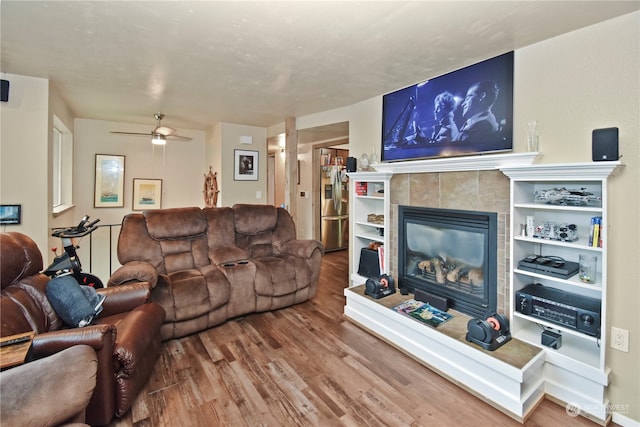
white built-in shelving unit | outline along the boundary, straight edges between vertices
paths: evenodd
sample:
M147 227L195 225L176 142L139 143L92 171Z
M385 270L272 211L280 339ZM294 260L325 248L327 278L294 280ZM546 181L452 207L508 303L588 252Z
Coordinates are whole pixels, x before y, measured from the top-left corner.
M351 217L353 240L351 266L352 264L351 286L362 285L367 279L358 274L361 249L369 247L370 243L375 242L382 244L385 249L389 249L390 204L389 191L392 174L380 172L353 172L348 174L351 186L350 193L352 210ZM369 215L378 215L384 218L382 223L369 222ZM390 262L388 250L384 250L384 265L387 270ZM359 194L356 190L360 185L365 185L367 189L364 194Z
M607 248L608 244L607 181L610 174L619 166L621 162L592 162L594 163L541 164L500 168L502 172L510 178L511 204L511 264L510 269L511 327L513 336L523 341L540 346L542 329L550 329L563 335L560 349L546 347L545 392L562 401L578 405L582 410L603 423L610 417L605 392L610 380L610 372L605 359L607 336ZM535 283L561 290L569 295L587 296L600 302L600 336L593 336L582 332L570 326L565 326L517 311L516 293L530 283ZM578 262L581 254L597 256L597 275L594 283L583 283L577 274L566 279L518 268L518 261L530 255L555 256L567 261ZM536 226L545 223L573 225L577 227L577 241L568 241L542 238L521 233L522 225L527 223L527 217L534 217ZM595 195L592 200L576 203L561 204L535 199L535 191L544 192L554 189L577 190ZM600 244L588 244L592 217L601 217Z

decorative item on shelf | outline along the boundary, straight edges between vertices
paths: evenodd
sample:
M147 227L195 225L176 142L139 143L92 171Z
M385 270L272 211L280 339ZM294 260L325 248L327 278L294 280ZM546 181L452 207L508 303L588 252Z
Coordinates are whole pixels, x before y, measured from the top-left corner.
M551 221L544 221L543 223L535 227L533 237L537 238L569 242L573 242L578 241L578 230L576 224L555 223Z
M204 190L203 190L205 205L207 207L213 207L217 206L218 194L219 192L217 180L217 172L213 173L211 165L209 171L209 173L204 175L205 178L204 183Z
M375 224L380 224L380 225L384 224L384 215L382 214L368 214L367 217L367 222Z
M378 164L378 156L375 145L373 148L372 153L369 160L370 166L370 168L373 167Z
M579 277L582 282L591 284L595 283L595 280L597 272L597 256L589 254L579 254Z
M359 165L359 170L364 171L369 171L370 169L369 167L370 163L368 155L365 153L361 155Z
M529 121L528 124L527 140L528 144L528 152L538 152L539 148L539 137L537 132L537 128L538 122L534 120L535 121Z
M585 206L592 202L596 202L600 203L601 197L587 190L587 188L583 187L579 189L569 189L562 187L560 188L556 188L534 191L534 200L537 202L542 202L554 205L560 205Z
M376 251L378 251L379 248L383 246L384 245L380 242L375 242L371 241L373 242L369 242L368 249Z
M356 195L361 196L365 196L367 195L368 187L368 183L366 182L357 182L356 181L355 186Z

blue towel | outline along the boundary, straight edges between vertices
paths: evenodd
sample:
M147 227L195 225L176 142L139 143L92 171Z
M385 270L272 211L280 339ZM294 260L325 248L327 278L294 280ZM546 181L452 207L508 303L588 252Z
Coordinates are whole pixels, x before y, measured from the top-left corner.
M102 306L105 296L97 293L94 288L87 286L80 286L73 276L68 275L54 278L49 281L46 288L46 294L55 311L66 324L73 327L84 327L91 323L94 317L102 310Z

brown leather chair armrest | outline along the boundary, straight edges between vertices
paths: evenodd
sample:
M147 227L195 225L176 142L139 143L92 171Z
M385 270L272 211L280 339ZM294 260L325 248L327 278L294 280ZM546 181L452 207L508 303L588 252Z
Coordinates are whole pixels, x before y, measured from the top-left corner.
M143 353L148 350L150 341L153 337L152 331L159 331L160 327L164 321L166 314L162 306L156 303L150 303L138 307L130 313L118 323L118 334L114 352L118 366L116 366L116 376L126 376L133 375L136 368L135 362L143 359Z
M56 353L74 345L83 344L88 345L94 349L98 362L98 368L95 388L87 409L87 421L91 424L97 424L101 425L109 423L113 417L115 408L115 395L113 390L114 360L114 351L117 331L115 325L92 325L84 328L68 329L44 333L35 336L30 351L36 359Z
M146 303L150 300L150 287L148 282L134 282L125 285L115 286L99 289L98 293L106 295L103 305L103 310L98 317L106 317L115 314L130 311L139 306Z
M66 329L39 334L34 337L29 355L36 359L53 354L75 345L82 344L89 345L98 353L102 350L106 350L110 357L115 344L116 328L112 325L94 325L81 328Z
M108 286L116 286L133 282L148 282L152 289L156 286L158 278L158 274L155 268L147 262L143 261L130 261L116 270L111 276L108 281Z

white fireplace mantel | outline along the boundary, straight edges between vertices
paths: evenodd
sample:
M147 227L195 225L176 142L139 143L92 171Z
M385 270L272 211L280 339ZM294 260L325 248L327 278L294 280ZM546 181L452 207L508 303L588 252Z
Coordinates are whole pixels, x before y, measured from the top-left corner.
M472 156L452 157L411 161L393 162L376 164L374 167L377 172L384 172L396 174L409 173L441 172L464 171L494 170L507 167L530 166L539 153L535 152L527 152L525 153L489 154Z

